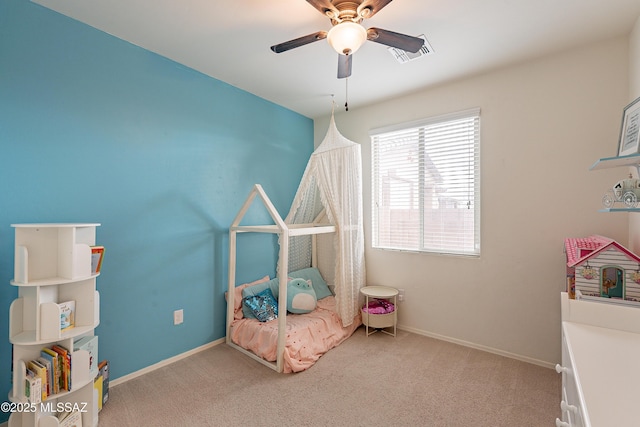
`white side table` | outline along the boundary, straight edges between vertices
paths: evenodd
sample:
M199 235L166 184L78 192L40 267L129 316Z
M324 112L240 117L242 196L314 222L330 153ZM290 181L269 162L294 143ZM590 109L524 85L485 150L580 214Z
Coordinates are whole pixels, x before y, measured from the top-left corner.
M394 288L385 286L366 286L360 289L360 291L365 297L365 307L368 306L370 298L386 299L392 299L394 306L394 312L383 314L370 314L362 309L361 312L362 316L362 320L366 327L366 335L368 336L379 330L389 335L396 336L397 318L397 313L398 309L397 300L398 290ZM393 328L393 332L389 332L384 328ZM373 328L373 332L369 332L369 328Z

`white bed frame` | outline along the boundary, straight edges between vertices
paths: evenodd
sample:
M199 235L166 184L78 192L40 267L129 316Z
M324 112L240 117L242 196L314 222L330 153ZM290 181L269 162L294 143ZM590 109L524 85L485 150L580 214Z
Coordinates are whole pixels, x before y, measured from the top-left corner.
M312 235L312 266L317 266L316 235L335 232L335 225L321 225L317 222L325 216L323 211L313 223L307 224L286 224L275 208L260 184L255 184L230 227L229 234L229 262L227 308L226 343L230 346L253 358L263 364L281 373L284 369L283 360L285 346L286 330L287 296L289 241L289 237L308 235ZM277 358L276 363L267 361L252 352L237 345L231 341L230 326L234 319L236 268L236 245L237 233L246 233L248 232L275 234L279 235L279 266L278 273L279 281ZM257 195L259 196L274 222L274 225L239 225Z

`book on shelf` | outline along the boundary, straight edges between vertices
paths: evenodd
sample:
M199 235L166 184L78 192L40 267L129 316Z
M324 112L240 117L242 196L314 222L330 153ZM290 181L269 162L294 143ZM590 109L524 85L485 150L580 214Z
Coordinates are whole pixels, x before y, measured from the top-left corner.
M41 378L37 376L34 372L27 368L25 379L25 397L28 403L36 404L41 402L42 395L41 386Z
M70 412L59 412L57 416L58 420L58 427L82 427L82 415L80 411L72 411Z
M51 360L53 367L53 383L51 389L52 394L56 394L60 392L61 389L60 386L62 376L62 372L63 364L61 357L58 353L54 351L49 348L42 348L41 353L42 357Z
M61 391L68 391L72 390L71 377L71 353L67 349L62 346L58 345L54 345L50 348L54 351L59 354L59 361L62 365L60 387Z
M109 364L108 360L104 360L99 363L98 367L99 371L99 376L102 377L102 395L99 395L98 398L101 402L101 406L103 406L107 403L109 394Z
M27 365L27 368L34 373L34 376L40 379L41 388L41 399L42 401L46 400L48 396L47 391L47 377L48 375L46 369L42 364L35 360L30 360ZM28 377L28 371L27 374Z
M102 399L103 393L103 385L104 383L103 378L101 375L97 375L94 379L93 386L97 396L97 408L99 413L102 409L103 403Z
M39 363L45 367L47 377L46 388L46 392L47 396L54 394L53 391L53 380L54 382L53 373L53 365L52 361L42 356L37 359Z
M98 372L98 336L85 336L81 337L74 341L74 352L80 350L86 350L89 354L89 370L92 374L96 375Z
M92 274L96 274L100 272L102 263L104 256L104 246L91 246L91 270Z
M61 332L63 332L73 328L75 325L75 301L67 301L58 304L60 311L60 326Z

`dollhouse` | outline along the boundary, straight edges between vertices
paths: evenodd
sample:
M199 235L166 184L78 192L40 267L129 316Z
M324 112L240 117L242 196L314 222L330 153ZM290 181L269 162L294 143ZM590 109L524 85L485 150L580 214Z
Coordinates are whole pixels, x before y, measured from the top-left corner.
M640 257L630 251L614 240L601 236L594 235L584 238L565 238L565 249L567 265L567 290L571 298L597 299L608 298L612 302L622 303L640 306Z

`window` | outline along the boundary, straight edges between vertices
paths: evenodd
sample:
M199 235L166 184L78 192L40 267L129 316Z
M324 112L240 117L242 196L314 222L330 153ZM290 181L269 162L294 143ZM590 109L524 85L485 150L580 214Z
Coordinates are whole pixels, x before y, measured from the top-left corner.
M397 126L372 131L372 243L375 248L430 252L476 256L480 256L480 109L474 109Z

